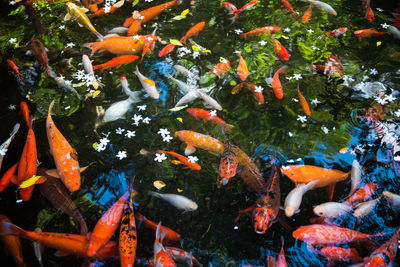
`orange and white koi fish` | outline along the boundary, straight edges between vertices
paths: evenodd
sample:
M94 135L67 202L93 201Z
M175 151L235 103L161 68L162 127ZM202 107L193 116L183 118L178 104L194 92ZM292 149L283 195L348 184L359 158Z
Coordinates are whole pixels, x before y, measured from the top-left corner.
M236 6L228 2L223 2L222 5L227 13L229 15L233 15L232 19L231 19L233 23L235 21L240 13L248 10L252 8L257 4L258 0L254 0L244 5L242 8L238 9L237 10Z
M184 43L185 44L188 39L194 36L197 36L201 30L205 27L205 22L203 21L196 24L196 25L189 29L187 33L181 38L180 42Z
M386 34L386 32L382 32L376 31L377 30L370 28L372 29L366 29L358 30L354 32L354 36L355 34L359 40L360 41L364 39L365 38L371 37L378 36Z
M17 267L27 267L27 266L24 261L22 251L21 244L18 236L12 235L7 234L8 232L3 224L3 222L9 223L11 224L12 223L8 217L4 215L0 215L0 235L0 239L4 249L13 259Z
M365 15L366 19L370 22L373 22L374 18L374 14L369 4L368 5L366 9L366 13Z
M95 42L86 44L86 47L90 48L92 54L96 53L97 51L101 53L106 51L113 54L118 55L132 55L140 53L143 49L146 36L140 36L139 35L132 37L111 37L104 40L100 42ZM149 52L151 52L154 48L150 47Z
M330 64L335 67L338 68L343 68L343 66L341 62L337 57L332 54L327 58L328 65L329 64Z
M244 38L256 36L261 36L267 34L273 34L277 32L277 31L281 31L282 28L281 27L273 26L263 26L265 27L258 28L245 33L241 33L239 37Z
M345 228L328 225L314 224L312 225L302 226L295 230L292 234L295 239L299 239L308 244L316 246L345 244L355 242L363 241L367 241L374 237L382 236L385 235L381 233L375 234L367 234Z
M333 37L337 38L339 37L347 32L347 27L343 27L336 29L332 31L328 32L323 35L322 35L317 38L321 38L323 36Z
M66 139L57 128L51 116L51 111L54 104L54 99L50 104L46 121L46 127L48 140L53 157L56 165L57 171L64 185L68 188L71 193L79 189L81 184L80 169L78 161L78 156L76 150L72 148Z
M182 239L181 238L180 234L177 233L171 229L165 226L161 226L160 229L161 233L165 234L164 235L164 239L167 241L173 241L178 242ZM136 212L135 214L135 218L140 221L144 223L146 227L152 229L155 233L157 228L157 223L154 222L149 219L141 214Z
M228 124L217 116L212 114L208 111L203 109L197 108L187 108L186 111L192 116L198 120L202 120L205 122L209 121L213 121L219 125L223 127L225 127L226 130L231 131L232 125L230 125Z
M342 71L338 68L332 65L316 65L312 64L311 67L313 69L317 71L323 72L325 75L334 78L343 77L344 75Z
M19 77L23 82L24 78L20 72L19 71L16 65L12 60L8 59L7 58L7 63L9 67L15 74L19 76Z
M11 132L9 137L5 142L0 145L0 150L7 151L8 149L8 148L15 137L20 127L20 124L18 123L16 123L13 128L12 132ZM4 153L0 153L0 168L1 170L2 162L3 160L5 155L2 154ZM24 118L30 120L24 116L26 115L23 112ZM29 124L28 121L26 121L28 126L29 128Z
M294 10L290 2L286 0L281 0L282 5L290 12L293 14L294 18L297 18L298 16L298 15Z
M235 11L234 14L240 14L242 12L249 10L255 6L258 2L258 0L254 0L246 4L241 8Z
M178 159L179 161L187 166L187 168L189 168L192 170L201 170L201 166L195 162L190 161L188 158L177 153L170 151L157 150L156 152L159 153L163 153L168 154Z
M364 266L367 267L379 267L392 266L395 262L396 254L398 249L400 237L400 232L398 229L395 234L386 242L379 247L379 248L372 252L372 254L364 260Z
M163 239L162 234L160 230L161 226L161 222L159 222L156 232L156 236L154 244L153 252L154 252L153 260L154 265L160 267L174 267L176 266L173 260L168 254L162 244Z
M193 266L193 262L194 263L199 266L202 266L198 260L190 253L187 252L181 249L173 247L164 247L169 256L176 262L181 263L186 263L190 266Z
M237 170L238 166L238 159L236 153L234 152L234 148L239 149L239 148L233 145L228 141L226 140L224 143L224 149L222 154L221 157L219 168L219 174L222 180L221 181L222 185L226 185L229 181L229 179L236 175Z
M283 97L283 92L281 83L279 79L279 75L280 73L284 73L286 70L286 66L279 68L275 73L272 80L272 85L273 91L275 95L278 99L282 99Z
M237 73L236 73L242 81L245 81L249 74L250 74L247 67L246 63L243 58L240 52L236 54L239 56L239 63L237 69Z
M346 200L346 202L355 203L363 202L369 200L378 188L378 186L376 183L372 182L366 184L360 188L352 195Z
M114 68L119 68L123 65L126 65L131 63L137 60L139 57L135 55L125 55L116 57L102 64L96 65L93 66L93 70L103 69Z
M302 18L302 23L304 24L308 22L311 18L312 14L312 5L310 4L308 8L305 12Z
M136 67L136 71L134 73L136 74L148 96L152 97L154 99L158 99L159 97L159 93L155 85L155 83L153 80L149 79L140 73L140 72L137 65Z
M122 0L108 7L105 7L101 9L100 9L93 13L89 15L89 18L92 18L98 16L110 14L114 13L117 10L124 4L124 0Z
M223 152L224 147L222 142L210 136L195 132L194 131L182 130L183 131L179 131L175 132L175 137L178 137L181 141L186 143L187 146L185 150L185 155L189 155L195 152L196 151L196 147L199 148L206 150L211 153L213 154L217 154L221 155Z
M216 76L221 77L223 76L230 70L231 66L229 60L225 59L227 58L220 57L219 61L221 61L214 67L215 68L208 73L212 73Z
M303 109L303 110L306 114L306 115L310 116L311 112L310 108L305 98L302 94L299 89L299 86L297 89L301 105Z
M166 45L159 53L158 56L161 57L168 55L168 54L174 50L175 46L174 44L170 44Z
M361 262L363 260L359 255L356 249L352 248L332 247L324 247L320 250L320 254L327 258L328 262L337 261L351 261L353 264Z
M290 56L287 50L286 49L279 41L274 38L272 38L272 39L274 46L275 52L278 58L282 60L287 61L289 60Z

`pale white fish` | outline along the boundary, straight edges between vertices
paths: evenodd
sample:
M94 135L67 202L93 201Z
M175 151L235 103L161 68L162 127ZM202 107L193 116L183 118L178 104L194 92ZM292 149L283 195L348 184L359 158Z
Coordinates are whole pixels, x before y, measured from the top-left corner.
M149 79L140 73L140 72L137 65L136 64L136 69L135 73L139 79L144 89L149 96L155 99L158 99L159 97L159 93L156 88L155 84L153 80Z
M162 194L152 191L148 191L148 194L154 196L158 197L168 202L172 205L178 209L186 211L192 211L197 210L198 206L196 203L186 197L182 196L183 195L169 194Z
M79 94L70 84L65 81L63 77L54 76L54 77L52 76L59 88L61 88L71 92L77 95L80 99L82 98Z
M179 111L188 107L188 105L183 105L185 106L179 106L169 109L171 111Z
M125 35L127 34L129 28L123 27L116 27L114 28L109 31L108 30L108 34L112 34Z
M348 197L352 195L358 188L361 182L362 172L361 166L357 160L354 160L352 164L351 175L351 189L349 194Z
M127 80L125 76L121 76L120 79L121 85L124 93L128 96L129 96L132 101L132 103L137 103L141 101L141 99L139 96L141 92L139 91L132 91L129 89L129 85Z
M129 98L124 100L113 103L105 112L105 114L103 118L103 122L108 122L118 120L118 119L125 118L125 114L132 108L133 100L129 97Z
M37 242L33 242L32 244L33 246L35 255L41 267L43 267L42 257L43 253L44 246L41 243ZM39 228L35 228L34 232L41 232L43 231Z
M322 217L332 218L339 217L345 215L350 212L353 208L352 204L347 202L342 203L334 202L328 202L315 206L313 210L315 215Z
M315 180L305 184L306 183L299 184L292 190L290 192L287 196L285 200L284 207L286 216L289 217L293 216L294 214L300 212L299 208L301 204L303 196L305 193L314 188L314 187L319 181L320 180Z
M203 99L208 105L215 109L220 111L222 110L222 106L213 98L205 93L202 88L198 90L199 97Z
M110 33L112 34L108 34L103 37L104 40L112 37L119 37L121 36L115 33Z
M400 213L400 195L396 194L393 193L388 191L384 191L382 194L386 199L391 206L393 210L397 213Z
M398 29L394 26L390 25L387 29L388 33L392 35L394 38L399 39L400 39L400 30Z
M379 201L380 200L380 196L376 199L370 200L359 204L355 207L358 207L354 210L353 215L354 217L359 218L363 217L367 215L372 212L375 207Z
M333 7L326 3L321 1L315 0L301 0L304 2L308 2L315 6L316 7L326 12L335 16L337 16L337 12L333 9Z
M194 78L195 79L199 81L200 79L201 78L197 75L196 75L189 70L183 66L179 65L174 65L174 68L179 72L188 77Z
M9 146L14 138L20 127L20 124L18 123L16 123L13 128L12 132L11 132L9 137L4 143L0 145L0 150L7 150ZM5 155L0 154L0 170L1 168L3 159Z
M84 69L89 75L91 78L92 76L92 84L95 90L96 89L97 91L98 87L102 87L105 85L96 80L92 64L92 62L87 55L84 54L82 57L82 62Z
M198 90L192 90L185 95L176 103L175 107L181 106L187 103L191 103L192 102L198 98L199 98L199 95Z
M177 84L180 89L184 94L188 94L189 92L197 89L198 88L189 85L184 82L181 81L177 79L170 75L167 77L172 80Z

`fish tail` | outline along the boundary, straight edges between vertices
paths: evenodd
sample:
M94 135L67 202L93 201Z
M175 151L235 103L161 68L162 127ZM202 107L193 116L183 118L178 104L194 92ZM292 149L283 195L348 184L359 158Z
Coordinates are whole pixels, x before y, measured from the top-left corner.
M48 113L48 117L51 117L51 111L54 105L54 101L55 102L53 99L49 106Z
M156 238L155 242L159 242L160 241L161 233L160 231L161 227L161 221L160 221L157 226L156 233Z
M81 216L78 221L79 221L80 227L80 233L81 235L85 235L86 236L88 232L87 224L86 223L83 217Z
M138 76L139 76L139 72L140 74L137 64L136 66L136 70L133 72Z
M5 222L4 221L2 222L5 229L8 233L9 234L15 235L19 236L24 237L26 238L27 234L27 232L21 228L11 223Z
M89 43L85 44L86 47L92 50L91 53L92 54L96 53L96 51L100 49L99 44L99 42L91 42L93 43Z
M135 218L140 221L143 222L145 222L147 219L145 216L140 213L136 212L135 213Z
M152 191L148 191L148 194L152 196L159 197L160 197L160 194L156 192Z

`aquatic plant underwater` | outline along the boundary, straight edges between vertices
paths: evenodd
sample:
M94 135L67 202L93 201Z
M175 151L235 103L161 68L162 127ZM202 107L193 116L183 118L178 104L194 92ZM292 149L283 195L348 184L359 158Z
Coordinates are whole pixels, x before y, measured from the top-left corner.
M193 265L222 266L314 266L329 265L398 266L400 191L399 96L400 68L400 2L317 0L291 1L281 0L261 1L164 1L158 0L37 1L9 1L3 4L0 33L2 67L0 173L0 228L4 266L73 266L93 264L97 266L156 266Z

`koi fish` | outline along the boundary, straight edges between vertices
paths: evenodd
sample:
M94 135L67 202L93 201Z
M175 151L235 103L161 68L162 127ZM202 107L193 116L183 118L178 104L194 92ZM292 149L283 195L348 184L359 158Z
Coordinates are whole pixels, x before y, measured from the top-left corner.
M87 251L87 257L93 257L98 253L97 251L103 247L110 239L118 227L123 213L126 202L128 198L128 192L127 192L121 196L119 200L114 203L113 206L108 209L102 216L97 223L91 235Z
M373 22L374 18L374 14L369 4L368 5L366 9L366 12L365 17L369 22Z
M9 67L15 74L19 76L19 77L23 82L24 78L23 75L20 73L16 65L12 60L8 59L6 60Z
M75 4L71 2L67 2L66 6L67 8L68 13L64 16L64 21L68 21L72 18L76 19L79 23L96 35L102 41L104 37L96 30L85 13L86 9L84 8L79 7Z
M328 4L327 3L316 0L303 0L301 1L308 2L318 8L327 13L332 15L337 16L337 12Z
M193 262L197 264L195 265L202 266L200 263L192 254L185 251L181 249L173 247L164 247L168 255L175 261L179 263L186 263L190 266L194 266L193 265ZM191 263L192 263L192 264L188 264Z
M399 212L400 212L400 195L398 195L388 191L385 191L381 194L383 195L394 210L394 211Z
M352 164L351 175L351 188L350 192L348 196L351 196L356 190L359 186L361 182L362 173L361 166L360 166L358 161L356 160L354 160Z
M329 261L351 261L353 264L361 262L363 260L359 255L356 249L352 248L332 247L324 247L320 250L320 254L327 258L329 263Z
M282 5L290 12L293 14L294 18L297 18L298 16L298 15L294 10L290 2L286 0L281 0Z
M66 139L57 128L52 119L51 115L51 111L54 104L54 99L49 106L48 115L46 121L46 127L48 140L53 157L56 165L57 171L62 181L69 191L73 192L79 189L81 183L80 170L78 160L78 156L76 150L72 148Z
M221 77L223 76L230 70L231 66L229 60L225 59L227 58L220 57L219 61L221 61L214 67L215 68L208 73L212 73L216 76Z
M140 19L135 19L131 16L126 20L125 21L123 25L125 27L129 27L129 29L127 33L128 36L132 36L134 35L141 30L142 26L141 25L153 19L158 16L165 10L174 6L180 5L181 1L179 0L174 0L157 6L152 7L140 12Z
M129 89L129 85L127 80L125 76L121 76L120 79L121 86L123 90L123 91L132 101L134 103L140 102L141 100L139 96L140 92L138 91L136 91L134 92Z
M354 32L354 36L355 34L359 40L360 41L364 39L365 38L371 37L378 36L386 34L386 32L382 32L376 31L377 30L370 28L372 29L366 29L358 30Z
M90 10L90 12L94 13L98 11L98 4L100 4L104 1L102 0L82 0L81 3Z
M362 202L363 202L371 198L374 193L378 188L378 185L375 183L371 182L366 184L360 188L351 196L345 201L348 202L355 203Z
M293 232L292 235L295 239L299 239L306 243L310 245L316 245L320 246L327 245L332 245L345 244L354 242L365 241L369 240L373 237L383 236L384 234L380 233L376 234L367 234L345 228L328 225L314 224L313 225L303 226L300 227Z
M242 8L238 9L237 10L236 6L228 2L222 2L222 5L228 15L233 15L232 19L232 23L235 21L240 13L250 9L256 5L258 1L256 0L254 0L244 5Z
M201 30L205 27L205 22L203 21L196 24L196 25L189 29L187 33L180 39L180 43L181 42L185 44L186 44L186 41L190 38L194 36L197 36Z
M26 123L27 127L29 128L30 115L30 111L26 102L21 100L20 105L21 114Z
M330 64L335 67L338 68L343 68L343 66L339 59L340 58L338 58L332 54L327 58L328 65L329 64Z
M219 174L222 180L222 182L221 180L222 185L226 185L229 181L230 178L236 175L237 170L238 166L238 160L237 156L234 151L235 146L230 143L227 139L224 143L224 149L222 154L221 157L219 168Z
M197 87L189 85L182 81L177 79L170 75L168 75L168 79L170 79L176 83L181 91L185 94L187 94L192 91L195 91Z
M197 120L203 120L204 124L205 123L208 121L212 121L225 128L229 131L231 131L232 125L230 125L228 124L217 116L212 114L208 111L203 109L197 108L190 108L186 109L186 111Z
M65 80L66 79L62 76L58 76L53 72L52 71L51 76L55 81L58 87L65 90L69 91L77 95L80 100L81 98L81 97L77 91L72 87L70 82Z
M303 196L305 193L313 189L316 183L318 183L318 180L314 180L306 184L304 183L298 184L294 189L290 191L285 200L284 204L285 216L290 217L299 212L300 212L299 208L301 204Z
M99 42L94 42L86 44L86 47L90 48L92 54L96 53L97 51L101 53L106 51L113 54L118 55L132 55L140 53L143 49L144 45L144 38L147 36L124 37L122 36L120 37L111 37ZM152 49L150 46L150 52Z
M153 80L149 79L140 73L140 72L137 65L136 67L136 71L134 73L136 74L140 81L144 89L148 95L154 99L158 99L159 97L159 93L156 88L155 84Z
M364 266L370 267L377 266L392 266L395 262L396 255L398 248L400 236L400 232L398 229L395 234L386 242L379 247L379 248L372 252L372 253L368 258L364 259Z
M199 95L199 91L201 91L201 89L192 89L192 90L188 92L176 103L175 107L183 106L184 104L192 102L200 97Z
M151 35L146 35L144 39L144 43L142 51L142 55L140 63L141 63L144 57L148 50L150 54L153 49L154 49L155 41L157 41L157 37L154 35L157 27Z
M118 69L119 68L123 65L126 65L131 63L137 60L139 57L135 55L122 55L124 56L115 57L109 61L106 62L102 64L96 65L93 66L93 70L103 69L114 68L114 67Z
M347 32L347 27L343 27L336 29L332 31L328 32L321 36L318 37L320 38L325 35L325 36L338 38L339 37Z
M102 87L105 85L96 80L94 73L94 70L91 62L92 62L87 55L84 54L82 57L82 63L86 72L90 76L92 80L92 84L95 90L96 89L97 91L98 87Z
M134 101L133 101L131 97L128 97L127 99L115 102L111 106L107 108L104 114L104 116L102 120L104 123L107 122L115 121L116 120L125 118L125 114L132 108L132 104L136 102Z
M221 4L223 8L224 8L228 15L234 15L234 12L237 11L237 7L229 2L222 2Z
M246 63L243 58L241 54L239 53L236 54L239 56L239 63L237 69L237 73L236 73L241 80L244 81L245 81L249 74L250 74L247 67Z
M273 34L279 31L281 31L282 28L281 27L273 26L263 26L265 27L258 28L245 33L241 33L239 37L244 38L256 36L261 36L267 34Z
M109 31L108 30L108 34L115 34L122 35L126 35L126 34L128 30L128 28L126 27L116 27L114 28Z
M314 214L323 217L332 218L339 217L343 216L347 214L352 210L353 210L353 206L351 203L345 202L341 203L335 202L328 202L315 206L313 210Z
M183 131L179 131L175 132L175 137L178 137L181 141L186 143L187 146L185 150L185 155L189 155L195 152L196 151L196 147L199 148L206 150L211 153L213 154L217 154L221 155L223 152L224 147L222 142L210 136L209 136L195 132L186 130L181 130Z
M287 61L289 60L290 56L288 52L285 47L281 44L280 43L279 41L274 38L272 38L272 39L274 46L275 52L278 58L282 60Z
M387 28L388 33L392 35L394 38L399 39L400 39L400 30L395 27L391 25Z
M159 53L158 56L161 57L165 56L172 52L174 50L175 46L174 44L170 44L166 45Z
M124 0L122 0L112 5L111 6L102 8L91 14L90 15L89 17L92 18L98 16L109 14L111 14L115 12L117 10L124 4Z
M264 96L261 91L257 89L255 84L253 83L248 82L244 82L243 85L251 91L253 95L253 97L257 100L259 104L264 104Z
M165 238L166 241L174 241L178 242L181 240L181 236L177 233L168 227L162 226L160 228L161 233L165 234L164 238ZM140 221L144 223L146 227L150 228L151 229L155 232L157 228L157 223L154 222L150 220L141 214L139 213L135 213L135 218Z
M302 18L302 23L304 24L308 22L311 18L312 14L312 5L310 4L308 8L305 12Z
M281 241L282 243L280 252L277 258L277 262L276 266L279 267L287 267L287 264L284 252L284 240L282 236L281 237Z
M269 227L276 221L280 207L280 191L279 178L280 174L278 168L274 161L272 165L271 175L262 193L256 201L256 205L254 210L252 214L254 229L256 233L260 234L264 234Z
M317 71L321 71L322 72L326 75L333 78L343 77L344 76L342 71L338 68L334 66L330 65L317 65L311 64L311 68Z
M301 105L303 109L303 110L306 114L306 115L310 116L311 112L310 108L305 98L302 94L299 89L299 86L297 89Z
M190 161L188 158L177 153L170 151L157 150L156 152L159 153L163 153L168 154L178 159L179 161L187 166L187 168L189 168L192 170L201 170L201 166L195 162Z
M8 148L15 137L15 136L18 131L20 127L20 124L18 123L16 123L13 128L12 132L11 132L9 137L5 142L0 145L0 150L7 152ZM0 169L1 169L3 158L4 160L5 153L0 153ZM25 116L24 118L26 119ZM28 122L27 123L28 125Z
M249 10L255 6L258 2L258 0L254 0L246 4L241 8L235 11L234 12L235 17L237 17L237 15L245 11Z
M2 222L3 225L7 233L21 237L32 241L37 242L51 248L82 257L87 257L86 253L88 248L89 243L86 238L86 236L66 233L58 233L26 231L13 224L6 222ZM117 245L113 242L107 244L96 253L96 258L105 260L119 257L119 253Z
M193 211L197 210L198 206L196 203L186 197L180 195L172 194L162 194L152 191L148 191L148 194L162 199L166 201L178 209L186 211Z
M355 207L358 207L354 210L353 215L354 217L359 218L363 217L367 215L372 212L372 211L376 206L378 203L380 199L380 197L379 197L376 199L370 200L359 204Z
M213 98L207 94L206 94L204 89L198 89L197 92L197 96L203 100L206 104L206 106L216 109L216 110L220 111L223 109L221 105Z
M15 174L17 173L18 167L18 163L20 162L17 162L9 169L4 173L0 180L0 193L6 189L9 185L12 182L18 184L17 177Z
M154 255L154 266L165 267L174 267L176 266L173 260L168 254L162 244L163 239L162 234L160 230L161 226L161 222L159 222L156 232L156 236L153 249Z
M195 79L199 81L200 81L200 77L189 70L183 66L179 65L174 65L175 70L176 70L181 73L187 77Z
M13 259L17 267L27 267L27 266L24 261L22 251L21 245L20 241L18 237L13 235L7 235L8 231L4 225L3 226L3 222L11 224L12 223L8 217L4 215L0 215L0 233L3 235L0 235L0 239L4 249Z
M275 73L272 80L272 85L273 91L275 95L278 99L282 99L283 97L283 92L281 83L279 79L279 75L280 73L284 73L286 71L286 67L280 67Z
M42 42L39 40L35 38L34 37L31 41L30 46L31 47L30 51L36 58L39 63L42 67L44 69L45 69L49 76L52 76L53 75L53 71L52 71L50 66L49 65L46 49Z

